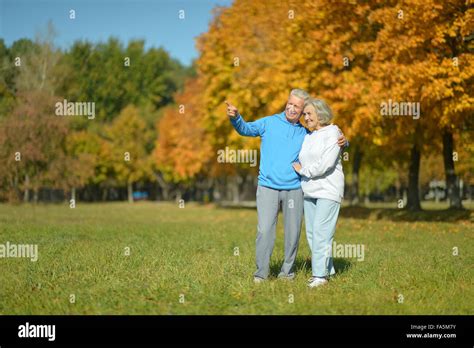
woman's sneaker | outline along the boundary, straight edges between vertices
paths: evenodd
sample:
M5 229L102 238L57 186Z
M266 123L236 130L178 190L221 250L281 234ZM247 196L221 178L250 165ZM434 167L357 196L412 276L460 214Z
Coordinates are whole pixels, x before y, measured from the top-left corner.
M316 277L312 277L312 281L308 284L308 287L313 288L323 285L327 284L328 282L329 281L325 278Z

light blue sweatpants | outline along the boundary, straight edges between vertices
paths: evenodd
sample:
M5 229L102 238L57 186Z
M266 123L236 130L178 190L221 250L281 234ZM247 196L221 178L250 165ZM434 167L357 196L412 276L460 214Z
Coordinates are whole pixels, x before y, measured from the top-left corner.
M304 197L304 212L307 238L312 254L312 275L318 277L326 277L335 273L332 255L332 245L340 207L340 203L332 200L320 198L312 198Z
M256 196L258 219L256 246L256 263L257 269L254 276L265 279L268 277L270 269L270 259L274 246L276 235L276 227L280 204L282 208L284 223L284 249L285 257L279 276L289 277L294 271L294 264L296 259L300 236L303 211L303 193L301 188L290 190L278 190L258 185Z

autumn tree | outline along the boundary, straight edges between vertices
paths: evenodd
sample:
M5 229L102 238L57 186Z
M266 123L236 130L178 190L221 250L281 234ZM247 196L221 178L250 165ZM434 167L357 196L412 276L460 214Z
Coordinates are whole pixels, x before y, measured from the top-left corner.
M208 172L211 167L215 164L215 156L212 151L211 143L205 130L204 123L204 110L200 92L203 90L198 80L193 79L188 81L185 89L183 93L176 95L176 105L167 108L163 117L157 125L158 133L158 137L155 148L154 157L157 164L157 169L162 173L165 183L161 183L163 189L167 192L166 182L188 186L192 183L196 183L196 179L198 176Z
M55 160L63 155L63 144L69 125L55 114L54 105L56 101L55 92L55 87L61 79L61 73L56 64L60 58L61 52L52 44L55 33L50 22L45 32L38 34L35 42L24 40L12 46L8 62L11 73L4 80L8 87L10 93L15 93L15 103L12 111L1 120L0 127L1 159L4 164L1 168L4 183L10 190L9 198L16 200L23 189L24 195L23 200L28 201L30 190L34 191L34 201L37 201L39 188L44 185L48 185L51 179L51 175L48 171Z
M67 125L61 120L54 116L54 100L48 93L37 91L23 93L18 96L19 102L13 113L0 122L0 156L2 160L1 175L3 183L8 185L10 192L9 199L18 201L21 190L24 192L24 200L29 202L31 189L34 193L33 200L37 201L39 188L50 183L52 178L48 173L52 163L59 158L63 158L62 145L67 134Z
M472 11L465 1L445 2L434 0L413 2L409 5L401 1L373 11L369 18L380 25L381 29L372 47L373 60L368 71L375 81L368 97L376 102L366 102L375 112L380 102L390 100L420 103L421 111L419 119L404 117L384 118L380 124L386 126L380 129L380 133L385 135L385 141L392 145L407 146L410 153L408 209L420 210L418 182L421 156L423 148L431 150L443 136L443 150L447 184L452 206L460 207L459 193L455 183L457 182L454 170L452 133L460 131L473 111L472 77L474 72L473 57L469 52L467 39L472 30ZM433 23L429 27L425 23Z
M118 183L127 187L128 202L133 202L133 184L138 181L152 178L151 167L152 161L147 151L147 144L152 141L152 134L146 126L145 121L140 118L138 109L134 106L126 106L112 124L106 128L105 133L106 139L112 144L111 149L111 161L115 176Z
M70 132L64 141L62 154L50 164L50 168L47 175L51 178L51 182L50 187L60 188L65 192L70 194L70 199L77 201L76 190L83 187L92 180L99 162L100 146L100 140L95 134L85 131Z

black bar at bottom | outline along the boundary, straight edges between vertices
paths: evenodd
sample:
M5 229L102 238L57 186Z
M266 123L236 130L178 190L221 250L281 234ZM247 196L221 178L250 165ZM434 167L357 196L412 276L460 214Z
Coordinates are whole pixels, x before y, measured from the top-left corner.
M140 345L152 343L185 344L259 344L308 344L314 347L318 343L326 345L350 345L441 346L447 347L458 346L474 347L474 323L472 316L0 316L0 348L6 348L15 346L94 345ZM44 325L54 325L54 341L52 326Z

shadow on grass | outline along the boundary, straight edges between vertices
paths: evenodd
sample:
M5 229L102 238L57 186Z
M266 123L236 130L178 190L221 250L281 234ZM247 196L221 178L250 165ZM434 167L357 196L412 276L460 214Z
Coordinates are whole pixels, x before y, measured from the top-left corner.
M467 209L458 210L454 209L432 210L410 211L406 209L388 208L380 208L360 206L343 206L340 211L340 217L370 220L408 221L407 222L421 221L432 222L451 222L462 221L462 220L474 222L474 211ZM249 201L247 202L239 202L235 203L231 202L224 202L216 204L216 207L222 209L235 209L254 210L256 209L256 205L255 201Z
M470 210L456 210L452 209L438 210L434 210L410 211L405 209L387 208L370 208L359 206L353 206L349 207L343 207L340 211L340 217L360 219L379 220L402 221L452 222L464 220L469 220L474 221L474 213Z
M297 257L295 262L294 269L296 273L311 273L311 258ZM350 260L342 258L333 258L334 267L337 275L339 275L349 271L353 264ZM284 259L279 259L271 262L270 267L270 277L277 277L280 272Z

